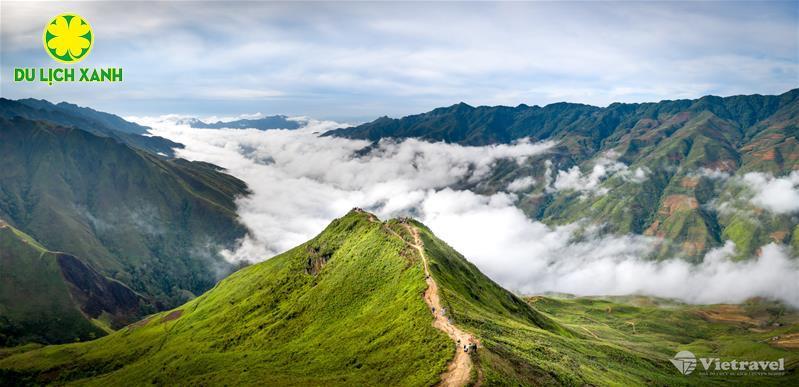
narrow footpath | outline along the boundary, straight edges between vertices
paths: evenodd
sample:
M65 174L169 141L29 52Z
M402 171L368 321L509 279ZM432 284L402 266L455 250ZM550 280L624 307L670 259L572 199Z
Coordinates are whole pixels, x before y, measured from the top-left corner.
M405 223L405 227L414 238L414 243L409 245L416 249L419 253L422 259L423 263L427 288L424 293L424 299L429 309L434 313L434 319L433 326L438 329L446 333L456 344L456 353L454 358L450 363L446 372L442 375L441 386L464 386L469 383L472 367L472 360L469 353L463 350L464 346L470 343L471 335L454 326L449 320L442 307L438 293L438 287L429 270L428 260L420 237L417 229Z

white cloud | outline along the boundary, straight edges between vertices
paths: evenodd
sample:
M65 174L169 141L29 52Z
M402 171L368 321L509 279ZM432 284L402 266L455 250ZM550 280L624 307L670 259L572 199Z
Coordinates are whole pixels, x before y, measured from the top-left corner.
M799 171L794 171L788 175L781 177L775 177L769 174L757 172L753 172L745 174L742 179L754 192L754 196L750 200L754 205L777 214L784 214L793 213L799 211Z
M61 11L76 12L89 19L99 39L85 63L93 67L118 66L125 68L125 87L99 87L30 85L2 79L3 96L11 98L35 97L68 101L124 113L180 111L198 111L198 105L216 115L232 111L267 109L288 114L343 114L364 117L411 114L463 100L471 104L546 104L562 100L603 105L618 101L635 102L698 97L705 94L782 93L797 80L797 16L791 3L773 2L737 4L658 2L608 4L452 2L315 3L291 2L209 2L199 6L192 2L84 2L70 3L4 2L0 17L3 74L15 66L44 66L52 63L41 49L41 30L47 18ZM236 103L217 103L235 98Z
M367 154L357 157L354 153L367 146L370 142L331 137L319 137L315 134L341 126L337 123L309 120L308 125L298 130L273 130L265 132L252 129L236 130L193 129L185 125L174 125L183 118L173 115L155 119L137 118L140 123L156 128L153 133L186 144L186 149L176 151L183 158L203 160L223 166L248 183L255 194L239 201L241 217L253 232L256 240L245 241L244 248L232 255L230 259L262 260L302 242L311 237L334 218L340 216L352 207L364 207L376 212L381 216L392 216L410 211L427 198L430 189L440 189L460 182L478 181L488 174L498 159L510 159L520 162L529 156L545 152L554 145L550 142L532 143L526 140L508 145L472 147L441 143L430 143L412 139L401 142L382 141Z
M238 202L242 221L254 232L238 249L227 253L227 259L258 261L288 249L314 236L334 218L341 216L353 207L363 207L384 218L410 214L428 225L436 234L463 254L486 274L507 288L524 293L564 292L582 295L644 294L677 298L691 302L737 302L752 296L774 297L799 306L799 290L795 281L799 270L784 248L774 245L764 247L760 256L750 261L736 262L730 260L735 247L730 243L709 253L702 264L694 265L680 259L657 261L646 260L659 240L648 237L631 235L602 235L594 228L584 229L579 223L552 227L530 219L514 205L516 194L502 193L487 196L468 191L448 188L461 181L476 181L486 177L499 159L509 158L518 160L547 151L553 144L521 142L513 145L472 147L407 140L399 143L384 141L365 155L355 155L369 142L313 135L339 124L309 120L307 127L297 130L202 130L174 124L176 117L165 119L138 119L140 123L154 127L154 133L185 144L187 149L177 150L180 156L219 164L249 184L255 194ZM594 176L606 175L608 170L624 170L608 161L601 162L612 165Z
M517 192L526 190L532 187L535 183L535 179L531 176L526 176L515 179L508 184L507 190L513 192Z
M626 169L622 171L621 175L623 179L633 182L638 183L642 183L646 181L651 171L648 167L644 166L645 167L637 167L634 171L630 171Z
M524 294L537 294L547 292L561 292L582 295L618 295L641 294L675 298L694 303L740 302L755 296L772 297L799 307L799 262L782 247L772 244L765 246L759 256L747 261L732 261L736 247L729 241L722 247L709 252L702 263L695 265L678 258L656 261L645 259L656 243L655 239L639 236L602 236L592 233L574 241L577 224L553 228L528 219L506 199L495 197L480 197L467 192L457 192L444 190L425 202L425 222L440 237L471 260L483 271L504 286Z
M714 180L725 180L731 177L729 173L719 169L713 169L702 167L690 175L692 176L703 177Z
M558 171L556 178L550 189L555 191L572 190L589 194L603 195L607 193L607 189L600 186L602 182L614 174L618 173L623 178L630 181L639 182L646 180L648 168L637 168L634 172L630 172L626 164L616 161L619 155L612 150L599 157L598 157L589 173L583 174L578 166L574 166L567 170L562 170Z

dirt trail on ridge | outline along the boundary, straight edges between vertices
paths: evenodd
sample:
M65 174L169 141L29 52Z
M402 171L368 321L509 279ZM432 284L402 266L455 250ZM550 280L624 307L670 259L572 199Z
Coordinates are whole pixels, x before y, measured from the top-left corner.
M419 235L418 231L415 227L405 224L406 229L410 232L414 239L414 243L409 245L416 249L419 253L423 261L423 263L427 288L424 293L424 299L430 311L434 311L434 318L433 326L438 329L446 333L456 344L456 353L454 358L450 363L446 372L442 375L441 386L465 386L470 380L472 365L472 360L469 353L463 351L463 346L469 343L472 336L458 328L451 323L446 315L442 313L443 310L438 293L438 287L430 273L428 262L421 239Z

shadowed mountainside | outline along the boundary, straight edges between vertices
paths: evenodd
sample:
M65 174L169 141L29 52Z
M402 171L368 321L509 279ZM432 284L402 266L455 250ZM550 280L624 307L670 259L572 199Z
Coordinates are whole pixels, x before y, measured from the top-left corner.
M232 269L217 253L221 249L230 247L247 232L238 221L235 202L236 196L248 194L245 183L225 173L213 165L177 159L168 160L128 146L108 137L100 137L79 129L16 117L12 120L0 119L0 151L3 155L4 167L0 173L0 218L34 238L48 250L62 252L76 256L103 275L117 280L152 299L158 307L172 307L206 290Z
M59 343L88 340L104 335L114 329L120 328L136 320L144 313L155 311L144 298L121 283L104 277L78 258L67 254L48 251L31 237L0 220L0 312L0 347L16 345L31 341L43 343Z
M170 157L174 156L173 148L183 148L183 145L161 137L145 135L149 128L127 121L115 115L63 102L56 104L43 100L30 99L12 100L0 98L0 117L11 119L18 117L34 120L40 120L63 126L81 129L102 137L108 137L135 148Z

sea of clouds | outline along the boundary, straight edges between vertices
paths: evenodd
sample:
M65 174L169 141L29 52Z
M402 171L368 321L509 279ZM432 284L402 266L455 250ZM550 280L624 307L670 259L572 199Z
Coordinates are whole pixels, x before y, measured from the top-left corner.
M784 246L773 244L762 247L760 255L745 261L733 261L735 246L731 241L708 253L701 264L692 264L678 258L661 261L646 260L659 241L641 235L607 235L578 223L555 227L530 219L516 205L517 193L537 183L525 178L512 182L505 192L488 195L450 188L461 182L476 182L487 176L499 160L509 159L523 162L527 157L544 154L555 145L550 142L534 143L524 140L508 145L471 147L414 140L384 141L365 150L370 142L330 137L318 137L320 133L343 125L333 122L297 118L307 124L299 130L195 129L177 123L186 116L130 117L154 129L150 132L187 145L176 152L182 158L212 162L248 183L254 194L238 201L240 217L252 232L235 251L224 251L226 260L260 262L316 236L332 219L342 216L353 207L365 208L384 219L408 214L420 220L494 280L518 293L531 294L558 292L582 295L614 295L641 294L675 298L694 303L739 302L754 296L773 297L799 307L799 265ZM649 170L630 170L610 154L600 159L595 168L584 175L577 169L548 172L550 189L583 189L601 195L600 181L614 174L644 184ZM756 175L760 187L775 186L783 199L786 184L772 177ZM769 193L758 193L755 200L771 203ZM787 211L794 207L776 206L774 210Z

